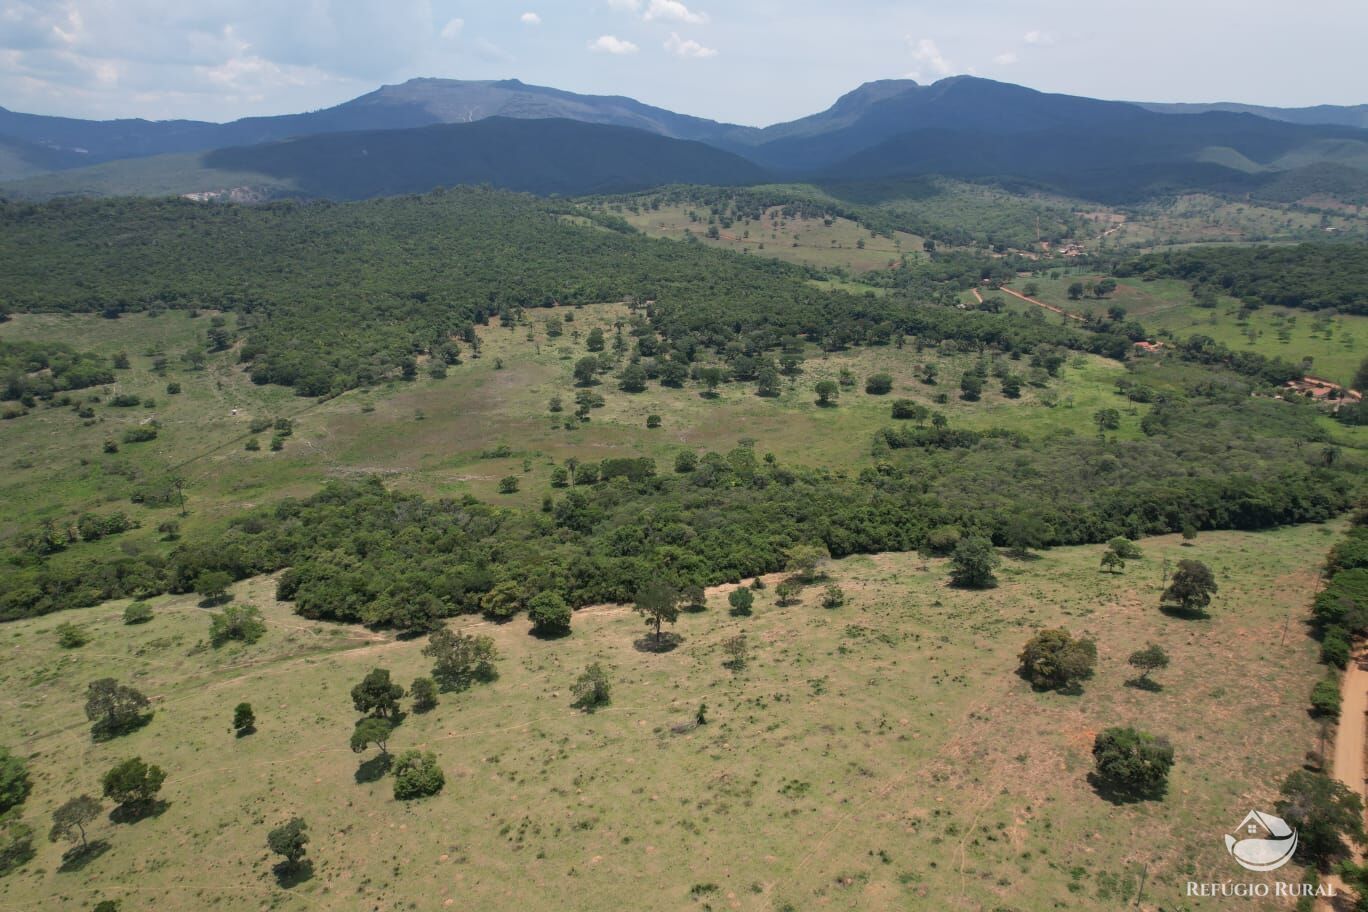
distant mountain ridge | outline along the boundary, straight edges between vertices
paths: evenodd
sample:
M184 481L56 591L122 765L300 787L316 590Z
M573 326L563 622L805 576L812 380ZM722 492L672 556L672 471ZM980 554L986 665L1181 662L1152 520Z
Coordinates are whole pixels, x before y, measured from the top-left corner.
M1187 189L1227 189L1239 192L1271 185L1276 175L1291 175L1280 192L1303 186L1355 197L1368 193L1368 130L1352 126L1297 123L1246 112L1207 110L1178 114L1154 110L1154 106L1045 92L976 77L955 76L925 86L907 79L870 82L838 98L826 111L759 129L682 115L620 96L583 95L519 82L418 79L380 89L324 111L227 123L121 121L93 122L0 112L0 177L8 166L29 179L0 186L0 192L31 196L112 192L177 192L214 190L221 183L257 180L279 192L349 198L473 181L542 193L581 193L641 186L643 181L732 183L772 178L856 181L939 174L971 179L1022 181L1063 194L1102 201L1120 201ZM154 152L181 154L161 167L141 158ZM88 160L105 162L96 168L59 171ZM483 130L441 129L495 122L500 125ZM655 164L639 162L622 151L657 157ZM58 173L33 176L44 160ZM625 133L571 129L571 123ZM511 144L516 141L546 147L528 150ZM555 144L569 142L559 163Z
M1368 129L1368 104L1345 106L1323 105L1295 108L1286 108L1227 102L1212 103L1140 103L1140 106L1157 113L1174 114L1192 114L1212 112L1245 113L1269 119L1306 125L1334 125Z

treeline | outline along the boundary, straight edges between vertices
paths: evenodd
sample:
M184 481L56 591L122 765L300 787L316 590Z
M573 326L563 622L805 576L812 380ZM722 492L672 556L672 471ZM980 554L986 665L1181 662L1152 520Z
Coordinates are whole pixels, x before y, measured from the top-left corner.
M1115 274L1119 277L1147 277L1177 278L1190 282L1198 299L1220 293L1235 297L1249 306L1272 305L1313 310L1333 309L1350 314L1368 314L1368 245L1316 243L1284 247L1247 247L1225 246L1199 247L1151 254L1117 264Z
M59 392L81 389L113 382L115 378L109 359L89 352L80 352L65 344L54 342L31 342L0 340L0 400L5 401L47 397Z
M206 573L236 579L287 568L278 593L306 616L422 630L438 617L481 610L506 616L547 591L573 605L630 600L644 580L662 579L683 590L781 569L787 552L797 544L821 544L834 555L939 547L962 537L983 536L1000 545L1021 544L1024 517L1031 547L1080 544L1193 529L1254 529L1328 519L1348 508L1362 464L1355 458L1326 459L1321 449L1303 447L1319 434L1311 411L1242 394L1223 400L1170 401L1143 440L1119 442L1064 436L1035 441L1004 432L926 439L882 434L887 451L855 479L823 470L787 466L746 446L679 462L668 472L636 459L608 466L578 465L555 481L540 512L499 509L470 499L434 501L385 489L378 481L330 484L314 497L281 502L232 521L224 532L181 542L167 555L118 556L79 564L17 556L0 584L0 618L11 619L123 597L201 590Z

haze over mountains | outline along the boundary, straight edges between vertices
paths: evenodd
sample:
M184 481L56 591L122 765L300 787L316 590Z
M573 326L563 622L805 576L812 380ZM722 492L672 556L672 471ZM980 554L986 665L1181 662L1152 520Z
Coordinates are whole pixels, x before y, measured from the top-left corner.
M759 129L679 114L619 96L589 96L507 80L494 82L422 79L383 88L332 108L295 115L249 118L224 124L190 121L86 121L0 111L0 189L2 195L34 197L74 194L167 194L255 186L267 195L297 195L344 199L425 191L441 184L480 183L543 194L571 195L634 190L669 183L747 184L779 179L866 181L925 174L1017 182L1087 199L1117 201L1184 189L1363 196L1368 190L1368 108L1276 109L1234 105L1182 106L1135 104L1048 93L973 77L952 77L924 86L906 79L866 83L819 114Z

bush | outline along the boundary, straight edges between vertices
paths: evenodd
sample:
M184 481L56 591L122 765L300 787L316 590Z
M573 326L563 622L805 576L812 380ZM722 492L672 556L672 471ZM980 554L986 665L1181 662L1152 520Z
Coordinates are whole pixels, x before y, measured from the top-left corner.
M267 631L259 609L250 605L234 605L212 615L210 629L210 640L213 646L219 647L232 640L236 640L248 644L256 643Z
M31 790L31 781L24 761L0 746L0 816L23 803Z
M435 708L438 704L438 694L435 682L431 678L421 677L414 680L410 688L409 693L413 701L413 710L418 713L427 712Z
M1320 680L1313 686L1310 699L1313 714L1319 717L1339 718L1341 708L1341 696L1339 684L1335 677L1327 677Z
M571 627L572 613L571 608L559 594L551 591L544 591L533 597L528 604L529 617L536 632L545 635L558 635L568 633Z
M56 629L58 645L64 649L72 649L79 648L90 642L91 637L85 629L77 625L67 622L59 625Z
M1037 689L1046 690L1051 689L1065 691L1079 689L1081 682L1093 674L1097 653L1095 642L1088 639L1075 639L1070 632L1062 628L1041 630L1027 642L1019 657L1021 674Z
M750 589L743 587L739 587L729 592L728 601L734 615L750 615L753 609L754 597Z
M413 800L437 794L444 787L445 777L437 762L435 753L410 750L399 756L395 761L392 768L394 775L394 797L399 800Z
M839 586L834 585L830 585L825 588L822 599L822 605L824 609L833 610L839 608L845 604L846 598L844 592Z
M499 493L504 494L512 494L518 492L520 480L515 476L505 476L499 481L498 488Z
M1158 797L1167 785L1167 777L1174 761L1173 748L1167 740L1132 728L1112 727L1101 732L1096 736L1093 751L1096 775L1105 786L1135 797Z
M649 429L654 429L662 427L662 418L658 415L648 415L646 423L646 427Z
M143 624L152 621L154 614L151 604L141 601L133 601L125 609L123 615L123 623L127 625Z
M597 663L590 664L571 687L574 698L572 705L587 712L591 712L611 702L611 685L606 671Z
M970 537L959 541L955 547L951 557L951 581L956 586L975 589L990 588L997 584L993 571L1001 562L989 539L982 537Z
M0 819L0 878L21 867L34 857L35 853L33 846L33 830L16 816Z
M127 429L122 436L123 443L128 444L147 442L156 439L158 435L158 431L156 427L149 425L143 425L136 427Z
M883 395L888 393L892 390L893 384L893 378L888 373L877 373L866 379L865 390L867 394L876 395Z

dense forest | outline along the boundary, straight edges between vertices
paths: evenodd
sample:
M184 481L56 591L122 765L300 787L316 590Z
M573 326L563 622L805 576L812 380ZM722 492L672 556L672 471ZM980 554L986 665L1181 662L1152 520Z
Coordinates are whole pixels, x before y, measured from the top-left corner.
M625 300L648 302L653 327L690 361L700 345L719 350L743 334L759 351L778 347L783 337L803 337L831 348L891 338L896 332L1020 348L1047 342L1122 358L1128 343L1120 336L1060 329L1013 316L952 317L927 303L954 304L953 290L1010 270L1012 264L959 253L936 258L889 282L907 293L883 297L822 291L809 283L807 270L767 259L738 257L698 245L648 239L630 232L618 219L601 218L597 227L571 223L562 216L594 217L587 210L510 193L465 189L352 204L282 203L258 207L207 205L178 200L64 201L44 205L0 204L0 277L12 308L33 311L95 311L114 319L124 312L160 308L214 308L237 311L245 338L238 353L256 382L289 385L302 395L323 396L398 375L421 353L455 359L471 325L531 307Z
M1368 314L1368 246L1346 244L1320 243L1283 247L1253 247L1219 246L1200 247L1150 254L1118 264L1115 275L1181 279L1191 282L1198 300L1216 293L1234 296L1250 306L1272 305L1313 310L1334 309L1344 313Z

